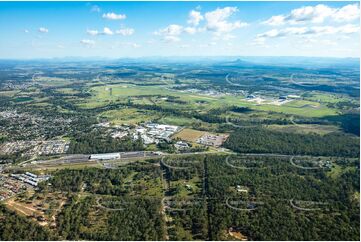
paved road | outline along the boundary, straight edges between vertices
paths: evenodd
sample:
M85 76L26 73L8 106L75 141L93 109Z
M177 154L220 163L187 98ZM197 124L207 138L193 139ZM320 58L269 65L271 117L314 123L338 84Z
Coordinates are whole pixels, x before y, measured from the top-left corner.
M296 157L323 157L321 156L297 155L276 154L268 153L237 153L224 149L220 148L214 151L210 151L187 153L172 154L166 153L158 153L147 151L124 152L120 152L120 159L114 160L100 161L103 162L109 162L113 163L136 160L143 159L159 158L169 156L175 156L173 157L182 156L194 155L211 154L223 154L245 156L285 157L289 158ZM59 158L50 160L43 160L34 162L33 159L29 160L28 159L28 163L23 163L7 167L7 168L11 169L22 168L35 168L40 166L53 167L66 164L84 164L97 162L89 159L90 155L88 154L73 154L71 155L65 155ZM324 158L338 158L336 157L330 157L328 156Z
M64 155L59 158L47 160L39 160L31 159L21 163L22 164L11 165L7 167L7 169L30 168L38 168L43 166L46 167L54 167L63 165L76 164L93 164L98 161L89 159L90 154L72 154L70 155ZM220 153L221 152L226 153L223 151L210 151L204 152L184 153L176 154L162 153L158 153L147 151L135 151L133 152L120 152L120 159L115 160L111 160L99 161L98 162L109 162L114 163L126 161L136 160L143 159L160 158L166 156L182 156L202 154Z

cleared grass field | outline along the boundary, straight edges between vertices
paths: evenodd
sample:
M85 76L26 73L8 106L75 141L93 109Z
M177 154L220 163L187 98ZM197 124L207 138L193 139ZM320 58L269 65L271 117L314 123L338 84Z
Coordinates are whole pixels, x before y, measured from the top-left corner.
M161 100L152 98L154 102L161 106L179 108L190 110L198 110L205 111L216 108L221 108L227 106L239 106L248 107L255 110L271 112L269 111L286 114L297 115L307 117L319 117L333 115L338 115L337 110L323 105L316 101L306 100L294 100L282 105L264 104L259 104L247 101L243 96L227 96L215 97L191 93L183 92L171 89L164 86L151 86L121 85L109 85L105 86L98 86L90 88L91 98L85 100L85 102L80 104L81 107L90 108L104 106L111 102L124 101L133 96L151 96L158 95L163 96L167 95L177 97L186 104L171 103ZM137 103L150 104L151 101L147 99L139 99L134 101ZM112 91L110 95L110 87ZM334 98L330 97L331 101Z
M300 125L268 125L267 128L277 131L293 133L307 134L308 133L316 133L322 135L323 135L334 132L341 132L340 128L330 125L325 125L307 124L304 124Z
M329 108L320 104L316 102L313 102L301 100L296 100L280 106L271 105L267 105L269 104L264 105L248 106L250 107L257 110L268 111L280 112L280 113L297 115L307 117L321 117L326 116L337 115L337 110Z
M72 83L72 81L71 79L56 77L37 76L36 76L35 79L36 82L41 85L46 87L55 86L61 86L68 85Z
M344 168L339 165L334 163L332 169L327 174L328 176L334 179L336 179L342 175L344 173L348 171L354 170L353 171L357 168L354 167L351 167L349 166L345 168Z
M30 204L25 204L15 201L15 198L12 198L8 200L5 203L8 208L16 212L21 215L26 216L30 216L35 215L39 216L44 214L40 212L40 211L36 209Z
M198 194L201 192L201 185L202 187L201 179L197 176L195 176L188 180L184 179L181 179L176 181L172 181L171 185L171 189L174 189L178 192L173 196L180 198L186 198L193 195ZM187 185L191 187L187 188Z
M56 215L60 212L62 207L66 202L67 198L64 194L60 193L37 193L33 197L34 193L28 193L21 197L16 198L12 198L6 201L6 205L9 209L14 211L20 215L30 218L37 223L42 226L55 225L56 221ZM43 220L37 220L40 216Z
M189 118L184 117L170 116L167 116L163 117L157 122L171 125L184 126L189 126L196 121L198 120Z
M307 97L304 98L311 101L313 101L325 103L334 103L346 101L349 101L349 99L338 95L324 94L323 93L311 92L312 93L307 93Z
M184 129L182 130L173 136L173 138L178 138L187 141L192 142L196 142L196 140L208 132L202 131L200 131L192 129Z
M30 171L54 171L64 169L83 169L93 167L101 168L102 166L99 164L93 161L89 161L91 162L82 163L66 164L59 164L59 163L52 165L46 165L40 166L42 165L34 166L29 166L25 168L23 170ZM22 170L22 169L18 169L21 170Z
M115 125L126 124L137 124L141 122L143 122L150 121L161 117L160 116L154 112L150 111L138 110L134 108L125 108L127 109L112 110L104 112L100 115L100 117L104 117L108 119L111 123Z
M64 94L76 94L80 92L71 88L59 88L55 90L58 92Z
M19 91L11 90L13 91L0 91L0 96L12 97L21 92Z

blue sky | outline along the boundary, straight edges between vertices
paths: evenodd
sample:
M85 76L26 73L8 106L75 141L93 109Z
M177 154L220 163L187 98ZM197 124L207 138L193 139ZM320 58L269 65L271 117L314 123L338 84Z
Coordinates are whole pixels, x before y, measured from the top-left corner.
M359 57L360 48L359 41L359 4L355 2L0 2L0 30L2 34L0 41L0 58L9 58L22 59L78 56L85 57L108 57L112 58L154 56L306 56Z

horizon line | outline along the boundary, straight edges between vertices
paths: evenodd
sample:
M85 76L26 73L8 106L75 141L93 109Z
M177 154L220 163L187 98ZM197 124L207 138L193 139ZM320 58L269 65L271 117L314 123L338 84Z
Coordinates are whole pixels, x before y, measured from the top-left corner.
M177 58L181 59L188 58L241 58L307 58L330 59L357 59L361 60L361 57L347 56L341 57L343 56L314 56L282 55L278 56L272 55L228 55L200 56L194 55L196 56L176 56L172 55L166 56L159 56L153 55L155 56L149 56L129 57L123 56L125 57L117 57L95 56L74 56L52 57L46 57L24 58L0 58L1 61L8 60L16 61L17 60L21 61L42 60L46 60L69 59L100 59L111 60L134 59L146 59L157 58L164 59Z

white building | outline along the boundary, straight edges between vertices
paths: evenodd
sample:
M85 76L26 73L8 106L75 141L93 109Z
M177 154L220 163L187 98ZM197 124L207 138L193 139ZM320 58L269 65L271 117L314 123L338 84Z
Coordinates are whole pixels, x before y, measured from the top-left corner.
M116 138L120 139L128 135L128 133L124 131L120 131L112 133L112 138Z
M142 127L138 127L135 129L136 133L144 134L146 131L146 129Z
M182 150L184 150L189 148L189 146L186 142L180 141L179 141L174 145L177 149Z
M90 160L105 160L120 159L120 153L105 153L103 154L93 154L90 156Z
M28 176L35 178L37 178L37 175L34 174L29 172L24 173Z
M141 136L141 137L143 141L143 143L147 145L148 144L157 143L157 140L153 139L155 138L150 137L145 134L144 134L142 135Z

